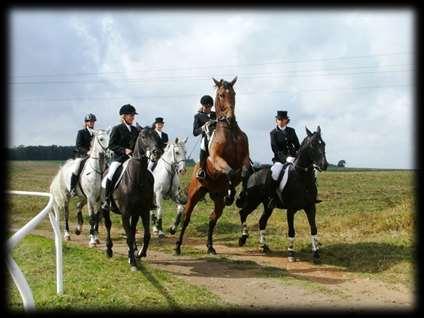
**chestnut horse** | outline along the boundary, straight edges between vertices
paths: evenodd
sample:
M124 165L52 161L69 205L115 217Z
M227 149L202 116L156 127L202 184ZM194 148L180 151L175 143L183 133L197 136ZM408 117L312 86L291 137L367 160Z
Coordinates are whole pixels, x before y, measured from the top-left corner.
M225 206L233 204L235 193L235 187L240 183L242 176L246 175L250 166L248 140L247 136L239 127L236 121L234 109L235 107L235 92L233 87L237 79L237 76L230 82L213 79L217 89L215 100L215 107L217 122L213 138L209 146L209 154L206 165L206 171L207 177L203 180L197 179L199 165L195 166L191 180L188 189L188 200L184 207L183 222L179 238L176 243L175 254L180 255L182 242L184 233L189 223L192 211L200 199L204 197L206 193L209 193L211 198L214 202L214 208L209 217L209 222L207 244L209 254L217 254L213 247L212 236L214 228Z

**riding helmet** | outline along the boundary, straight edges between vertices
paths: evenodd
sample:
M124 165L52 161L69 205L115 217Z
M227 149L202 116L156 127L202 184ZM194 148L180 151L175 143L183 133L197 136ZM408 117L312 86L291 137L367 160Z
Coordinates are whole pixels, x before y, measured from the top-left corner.
M201 105L206 106L213 106L213 99L212 97L208 95L204 95L204 97L203 95L200 101Z
M136 111L135 107L129 104L126 104L124 105L120 108L119 114L121 115L126 114L139 114Z
M94 114L90 113L88 114L84 117L85 122L92 121L96 121L96 116Z

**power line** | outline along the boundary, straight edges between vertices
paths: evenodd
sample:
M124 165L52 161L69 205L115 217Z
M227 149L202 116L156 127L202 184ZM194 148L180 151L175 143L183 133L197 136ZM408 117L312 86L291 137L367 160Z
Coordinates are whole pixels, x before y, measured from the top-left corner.
M27 98L19 98L11 101L16 101L23 102L27 101L50 102L66 101L87 100L130 100L137 99L160 98L170 98L191 97L195 97L200 95L198 94L191 94L187 94L167 95L155 95L133 96L109 97L78 97L56 98L31 97ZM350 90L373 89L378 88L401 87L409 87L414 85L408 84L393 84L391 85L370 86L354 87L343 87L325 88L307 89L292 91L257 91L237 92L238 96L249 95L256 95L285 94L301 94L307 92L331 91Z
M165 71L192 70L197 69L220 68L239 67L260 66L264 65L285 64L296 64L325 61L342 60L360 59L372 57L382 56L405 55L410 55L412 52L396 52L394 53L374 54L366 55L350 56L345 56L329 58L323 58L304 60L278 60L259 63L246 63L242 64L222 65L194 66L185 67L163 68L157 68L131 71L131 73L150 72ZM119 74L128 73L125 71L111 71L109 72L87 72L67 73L45 74L33 74L15 75L14 77L20 78L29 77L45 77L68 76L77 76L98 75L115 74Z
M127 79L123 78L119 79L99 80L82 81L78 80L50 81L13 82L9 82L9 85L33 85L56 84L110 84L114 81L117 81L131 83L136 83L148 81L161 81L190 80L194 80L198 81L205 80L211 81L211 77L188 76L181 76L175 77L161 77L139 78L131 78ZM294 77L332 76L345 75L368 74L379 73L402 72L410 71L410 69L404 70L380 70L361 72L350 72L344 73L340 72L330 73L323 73L322 70L313 70L312 72L322 72L313 74L309 71L299 71L293 70L285 72L275 73L261 73L239 74L238 77L251 78L263 78L290 75ZM334 71L350 69L362 69L375 68L370 66L363 66L359 67L332 68L324 71ZM395 65L386 65L386 67L396 67L403 66L412 67L415 65L407 64L399 64ZM234 76L234 74L225 74L221 77Z

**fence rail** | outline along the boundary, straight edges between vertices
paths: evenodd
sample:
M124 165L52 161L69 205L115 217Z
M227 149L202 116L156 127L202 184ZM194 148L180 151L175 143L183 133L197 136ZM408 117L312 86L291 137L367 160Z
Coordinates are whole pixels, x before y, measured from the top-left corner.
M24 275L16 263L11 256L12 249L41 222L48 214L54 232L56 253L56 272L57 294L63 294L63 265L62 240L60 230L59 216L52 210L53 198L50 193L40 192L18 191L6 191L6 194L15 195L24 195L48 197L49 200L45 208L8 239L7 243L8 255L7 266L14 282L17 287L22 299L24 308L27 311L35 311L35 306L32 292Z

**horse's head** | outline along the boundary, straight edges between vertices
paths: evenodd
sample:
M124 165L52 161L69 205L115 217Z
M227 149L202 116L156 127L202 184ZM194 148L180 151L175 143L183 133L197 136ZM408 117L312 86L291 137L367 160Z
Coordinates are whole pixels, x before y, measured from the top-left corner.
M162 151L159 144L157 139L154 134L154 130L150 127L146 127L141 129L138 136L134 150L134 157L139 159L143 157L145 153L149 159L153 161L157 161L161 155Z
M235 111L234 113L235 105L235 92L233 86L237 80L237 75L230 83L222 79L218 82L214 77L213 80L217 88L215 100L215 109L217 114L217 118L225 118L230 121L235 120Z
M109 137L108 131L100 129L96 129L98 130L94 130L93 137L91 143L91 154L95 157L100 157L104 158L108 149Z
M165 156L166 153L169 158L168 159L173 166L175 167L175 171L179 174L184 174L186 171L186 151L185 146L188 139L189 138L185 138L185 140L181 140L177 137L174 142L168 144L167 148L163 156Z
M320 126L318 126L317 131L313 133L306 127L307 137L303 141L300 148L299 152L305 153L306 155L319 170L327 170L328 164L326 157L325 150L325 143L322 139Z

